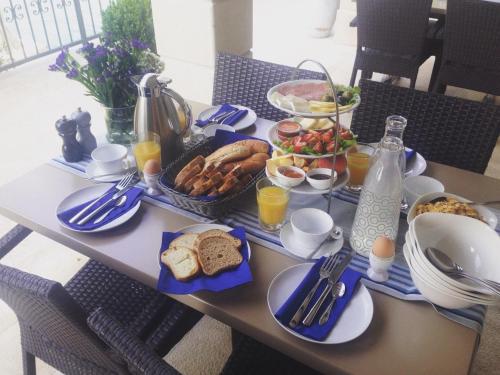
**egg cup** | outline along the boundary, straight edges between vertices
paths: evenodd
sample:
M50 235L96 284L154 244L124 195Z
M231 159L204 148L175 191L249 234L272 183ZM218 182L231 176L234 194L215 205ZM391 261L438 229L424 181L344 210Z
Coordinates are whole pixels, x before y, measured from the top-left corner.
M370 267L367 271L367 274L373 281L380 282L388 281L389 275L387 271L393 263L395 256L387 258L382 258L375 255L372 250L369 255Z
M152 174L143 173L145 183L148 187L147 194L152 195L159 195L163 192L159 189L158 183L158 180L161 174L162 173Z

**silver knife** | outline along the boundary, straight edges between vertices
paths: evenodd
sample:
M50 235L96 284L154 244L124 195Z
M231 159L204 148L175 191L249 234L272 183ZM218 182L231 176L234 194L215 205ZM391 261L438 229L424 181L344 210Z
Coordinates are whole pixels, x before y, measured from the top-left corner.
M344 257L338 267L336 267L330 276L328 282L328 284L323 291L319 298L308 313L302 322L306 326L310 326L314 320L320 308L324 302L334 284L339 280L342 274L349 264L352 259L356 253L353 249L351 252Z
M79 225L83 225L85 224L99 213L105 208L116 201L119 198L133 188L134 186L132 185L117 192L109 199L99 206L86 216L77 223Z

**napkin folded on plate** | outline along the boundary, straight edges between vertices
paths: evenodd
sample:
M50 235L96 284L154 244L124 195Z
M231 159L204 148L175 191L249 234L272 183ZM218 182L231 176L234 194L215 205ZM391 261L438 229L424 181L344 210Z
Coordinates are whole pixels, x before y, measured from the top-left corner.
M157 289L162 292L174 294L189 294L203 290L208 290L217 292L250 282L253 280L250 268L248 263L249 251L244 228L238 227L228 233L241 240L242 244L240 251L243 257L243 261L238 267L224 271L213 276L207 276L202 273L188 281L180 281L175 278L169 268L159 260L161 269L157 285ZM167 250L171 242L184 233L163 232L162 242L159 257L160 258L162 253Z
M406 147L405 146L405 151L406 161L408 161L412 159L416 154L416 151L410 148Z
M219 124L224 123L222 124L233 126L248 114L248 110L239 110L235 107L228 104L223 104L216 112L206 119L202 120L198 119L196 122L197 126L201 127L205 126L213 121L213 119L225 113L228 113L232 111L237 111L222 121L218 121Z
M353 295L362 274L347 267L343 273L339 280L345 284L346 290L344 296L337 299L332 310L328 321L323 325L319 325L319 318L333 298L330 292L315 318L311 326L307 327L301 324L294 328L289 327L289 323L292 318L307 295L319 278L319 270L326 258L322 256L314 265L299 285L275 314L275 317L283 324L301 335L317 341L324 341L334 327ZM303 317L304 318L317 300L327 285L327 279L324 279L314 295Z
M88 222L86 224L80 225L76 223L70 223L69 220L80 211L89 204L92 200L67 210L58 214L58 218L68 226L76 230L89 231L99 228L120 217L137 204L143 194L143 188L135 187L125 193L127 199L124 205L120 207L115 207L104 220L97 224L94 221L96 220L108 210L105 209ZM115 185L106 192L106 195L93 205L93 209L98 207L113 196L113 194L117 192ZM90 213L92 209L87 212Z

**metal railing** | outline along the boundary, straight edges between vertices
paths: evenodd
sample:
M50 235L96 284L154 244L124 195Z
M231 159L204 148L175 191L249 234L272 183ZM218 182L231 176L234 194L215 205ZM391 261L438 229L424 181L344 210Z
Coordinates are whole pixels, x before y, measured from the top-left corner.
M59 50L63 47L70 47L94 38L101 32L101 13L109 4L110 0L0 0L0 71L13 67Z

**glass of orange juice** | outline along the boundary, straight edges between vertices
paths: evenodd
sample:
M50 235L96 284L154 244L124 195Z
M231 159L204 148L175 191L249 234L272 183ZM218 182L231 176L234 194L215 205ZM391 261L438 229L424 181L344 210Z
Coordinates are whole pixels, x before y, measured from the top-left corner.
M259 222L261 228L267 231L272 232L279 230L282 226L286 218L286 214L289 200L289 193L287 189L275 185L267 178L263 178L258 181L256 185Z
M352 147L348 150L346 155L347 161L347 167L349 170L350 175L350 179L346 187L349 190L355 192L359 192L363 186L364 180L370 166L371 159L375 151L374 147L368 144L359 143Z
M160 139L159 135L153 132L147 132L147 133L136 135L132 143L132 147L134 156L136 161L137 168L140 175L142 176L144 166L147 161L153 159L157 161L161 166L161 148Z

